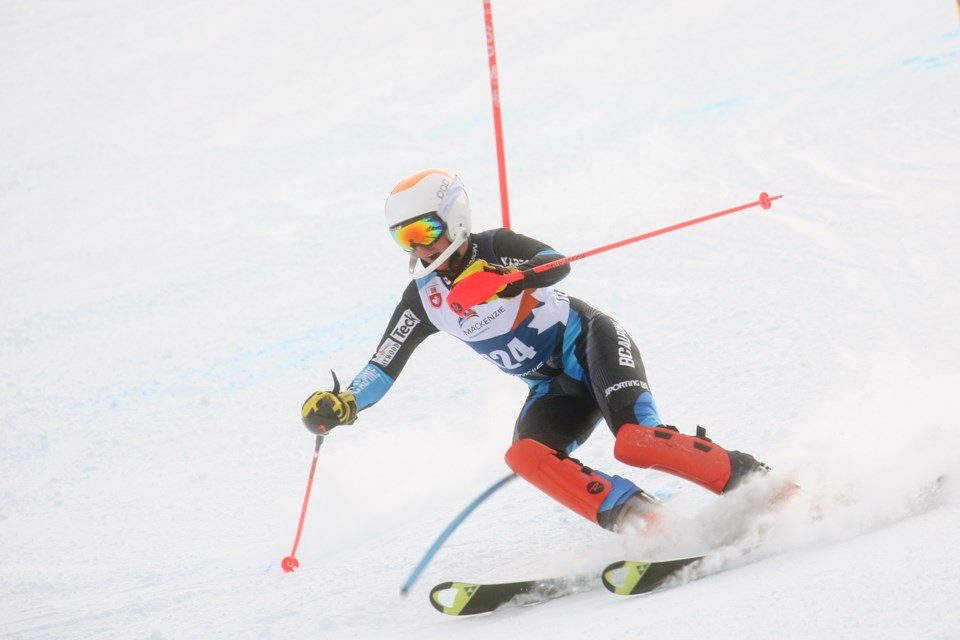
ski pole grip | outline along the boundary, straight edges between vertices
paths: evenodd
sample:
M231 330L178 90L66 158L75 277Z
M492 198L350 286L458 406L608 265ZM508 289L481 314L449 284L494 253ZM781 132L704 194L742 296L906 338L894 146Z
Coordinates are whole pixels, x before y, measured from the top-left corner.
M505 285L524 279L524 274L521 270L505 274L500 274L493 272L482 271L472 275L455 285L448 295L447 304L458 316L464 317L471 308L494 297Z

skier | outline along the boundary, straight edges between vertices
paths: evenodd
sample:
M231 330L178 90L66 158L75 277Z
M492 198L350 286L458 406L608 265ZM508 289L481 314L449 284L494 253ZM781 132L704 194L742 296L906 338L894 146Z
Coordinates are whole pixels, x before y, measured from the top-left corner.
M707 439L703 430L691 437L662 422L635 342L617 321L553 287L570 272L569 264L536 273L531 269L563 257L546 244L504 228L472 233L469 199L458 175L432 168L413 174L397 184L385 202L386 220L394 240L409 254L409 282L373 356L344 391L317 391L302 406L302 422L315 434L326 434L335 426L354 424L359 412L383 399L419 343L441 330L458 338L509 375L516 376L529 385L529 394L522 407L504 460L513 471L568 508L604 528L616 531L656 513L657 502L630 480L586 467L568 455L585 442L602 417L615 436L614 457L632 466L657 469L690 480L720 495L732 489L753 473L769 470L749 454L726 450ZM446 305L448 293L459 283L479 272L510 273L520 269L524 279L511 283L461 317Z

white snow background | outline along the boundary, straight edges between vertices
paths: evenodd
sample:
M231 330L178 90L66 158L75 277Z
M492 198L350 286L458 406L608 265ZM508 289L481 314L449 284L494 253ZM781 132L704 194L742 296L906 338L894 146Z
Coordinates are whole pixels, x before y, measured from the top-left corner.
M932 504L919 498L924 482L959 471L957 416L960 308L960 22L952 0L772 2L498 1L494 5L513 227L571 254L755 199L761 191L785 195L770 211L750 210L579 261L561 288L618 318L639 344L663 418L689 434L701 423L719 445L748 451L795 478L825 507L822 520L785 519L751 562L651 596L620 598L597 588L546 604L460 620L435 613L426 599L431 586L444 580L499 581L589 572L642 548L641 542L599 530L518 480L483 503L441 550L406 599L398 589L437 534L466 504L508 471L502 460L525 389L446 335L431 338L418 351L387 398L327 438L320 455L295 574L284 574L279 563L291 550L313 450L313 438L299 423L300 404L313 390L330 387L333 368L346 383L373 352L406 280L405 259L384 230L381 204L397 180L423 167L442 166L462 175L473 202L475 229L500 226L500 208L481 1L409 2L9 0L0 5L0 637L5 638L700 638L960 638L960 501L950 481ZM577 455L587 464L673 497L678 511L709 514L718 529L735 525L737 500L613 460L611 434L602 425Z

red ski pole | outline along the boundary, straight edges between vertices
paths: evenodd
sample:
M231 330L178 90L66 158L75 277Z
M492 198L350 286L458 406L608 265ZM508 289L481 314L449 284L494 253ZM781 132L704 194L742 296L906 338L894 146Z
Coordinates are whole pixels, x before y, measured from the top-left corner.
M296 535L291 554L283 559L281 563L282 570L287 573L292 572L299 567L299 563L295 556L299 544L315 473L320 448L324 439L324 435L317 435L316 442L312 462Z
M491 0L484 0L483 4L485 19L488 61L495 133L496 153L498 165L503 227L510 228L510 216L508 200L507 179L506 170L501 111L499 79L493 23Z
M522 279L526 276L521 270L509 274L501 275L494 272L479 272L459 283L450 291L447 302L450 308L461 317L465 316L468 310L474 306L491 298L505 285ZM782 195L770 196L764 191L756 201L706 215L666 227L570 256L533 268L531 272L540 273L585 258L617 248L743 210L758 206L766 210L770 208L773 201L782 198Z

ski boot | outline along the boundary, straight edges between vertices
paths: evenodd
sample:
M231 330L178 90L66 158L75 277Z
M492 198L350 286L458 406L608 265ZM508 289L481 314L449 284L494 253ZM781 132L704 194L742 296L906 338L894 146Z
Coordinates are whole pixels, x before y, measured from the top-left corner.
M662 516L662 506L659 501L639 488L636 492L619 505L598 514L598 524L602 527L616 533L623 533L627 531L638 531L645 534L653 532L659 527Z

